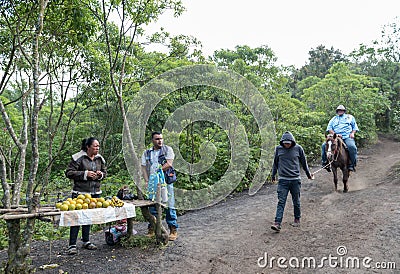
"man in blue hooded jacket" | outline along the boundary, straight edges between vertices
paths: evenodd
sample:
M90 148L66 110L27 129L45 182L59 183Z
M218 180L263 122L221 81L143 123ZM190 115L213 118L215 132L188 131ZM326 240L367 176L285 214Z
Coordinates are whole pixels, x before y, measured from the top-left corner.
M271 228L272 229L278 232L281 230L281 225L288 193L291 193L294 210L294 221L291 226L297 227L300 226L300 219L301 215L300 204L300 190L301 186L300 165L306 173L307 177L310 179L314 179L314 175L309 170L305 154L303 149L298 143L297 145L293 135L287 131L281 136L280 145L275 148L275 152L271 177L274 182L277 172L279 176L277 191L278 195L278 203L277 205L275 221Z

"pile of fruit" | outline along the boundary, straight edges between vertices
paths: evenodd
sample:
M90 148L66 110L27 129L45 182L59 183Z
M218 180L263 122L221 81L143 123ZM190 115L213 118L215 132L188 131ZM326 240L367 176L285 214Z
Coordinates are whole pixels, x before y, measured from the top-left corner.
M115 207L122 207L124 204L124 202L115 196L111 200L107 200L101 197L99 198L94 198L89 194L81 194L74 198L67 198L65 201L56 203L55 207L63 211L81 210L99 208L106 208L110 206Z

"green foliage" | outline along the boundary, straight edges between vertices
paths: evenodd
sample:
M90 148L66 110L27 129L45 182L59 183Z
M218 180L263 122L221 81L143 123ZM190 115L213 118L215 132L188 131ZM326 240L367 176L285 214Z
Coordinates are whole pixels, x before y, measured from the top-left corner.
M329 49L323 45L319 45L316 49L311 49L309 52L309 61L306 65L299 69L295 76L297 80L302 80L310 76L314 76L319 78L323 78L327 74L329 73L329 69L336 63L341 62L346 62L346 57L340 50L336 50L332 47Z
M111 197L117 195L119 189L124 186L127 185L130 187L131 191L135 190L134 184L130 176L127 171L128 170L121 170L120 172L115 174L111 174L105 178L102 182L101 188L103 193L102 194L103 197Z
M126 248L133 248L138 247L142 249L147 249L150 247L156 247L154 237L148 237L144 235L134 235L130 237L123 237L121 240L121 245Z
M334 114L336 107L341 104L346 106L347 112L355 117L360 131L357 135L357 142L361 144L370 142L375 140L377 136L376 134L377 128L375 121L376 114L382 113L388 107L389 101L385 96L379 93L379 89L375 87L373 79L367 76L355 74L351 72L348 66L343 63L337 63L330 69L330 73L323 79L309 88L305 89L302 98L310 109L324 113L327 123Z
M45 222L39 221L35 222L34 232L32 236L34 240L49 241L63 239L67 239L69 236L69 227L54 227L52 223ZM8 233L6 223L4 220L0 219L0 249L8 248Z
M101 153L108 164L108 176L102 183L103 196L114 196L124 184L135 190L135 185L127 171L122 152L122 113L116 91L121 93L122 106L126 107L142 86L162 73L178 67L205 62L198 50L190 51L191 47L200 45L195 38L181 35L173 36L165 30L152 34L147 42L166 45L168 53L148 52L138 40L145 37L144 27L169 9L178 17L184 10L181 1L138 1L104 1L105 15L100 2L89 0L69 0L65 1L50 1L45 16L40 50L42 78L40 93L43 97L38 130L40 158L36 190L43 190L43 203L53 202L58 192L69 195L72 185L63 173L73 153L79 151L81 140L90 136L96 136L101 142ZM303 146L310 161L320 158L320 148L328 121L334 114L337 105L344 104L357 121L360 131L356 136L359 145L375 141L378 130L392 130L400 134L400 63L398 43L399 26L395 23L386 27L381 41L372 46L362 46L352 54L354 64L338 50L321 45L311 50L308 64L288 76L288 68L278 67L275 63L277 59L272 49L265 45L254 48L244 45L216 51L208 61L220 68L226 68L242 75L257 87L270 108L275 125L277 144L283 132L290 130L299 144ZM33 111L21 98L31 101L30 85L27 79L31 79L32 37L37 18L38 1L5 1L0 10L0 66L8 81L5 86L0 86L0 99L15 131L20 133L24 119L22 111L24 106ZM146 140L150 140L150 131L161 130L167 120L179 107L196 100L207 100L224 105L233 112L245 128L250 148L250 161L244 177L236 191L247 189L257 169L260 156L261 137L254 119L244 104L228 93L211 87L196 86L179 89L160 102L152 114L147 125ZM201 162L201 147L212 143L215 148L215 161L205 173L193 175L178 173L177 187L190 190L207 188L223 176L231 160L231 150L227 130L209 121L191 121L179 136L181 154L188 163ZM0 124L0 147L7 158L7 182L14 182L19 161L19 152L2 118ZM47 240L67 237L67 228L54 229L49 223L36 222L34 239ZM0 249L7 246L7 238L4 222L0 219ZM128 246L150 246L146 239L132 237ZM120 14L123 25L112 22L108 14ZM28 146L27 165L25 169L29 171L32 154ZM136 219L144 220L139 209ZM24 182L25 186L30 174L26 173ZM148 100L152 100L154 94L148 94Z
M400 17L396 17L393 21L382 28L382 37L373 41L371 45L366 45L362 44L359 48L353 51L350 55L354 61L354 69L361 74L369 75L375 78L380 92L390 100L390 108L387 108L384 114L380 115L378 118L379 129L388 132L393 131L398 135L400 135L397 124L398 124L398 118L400 95L400 48L398 42L400 38Z
M54 227L52 223L44 222L38 220L38 221L35 222L35 226L34 230L33 239L36 240L49 241L63 239L68 239L69 235L69 227Z
M234 51L228 49L215 51L212 60L217 66L231 70L247 78L254 86L263 90L267 90L280 88L283 80L281 69L275 65L277 58L271 48L266 45L254 48L243 45L245 46L236 46Z

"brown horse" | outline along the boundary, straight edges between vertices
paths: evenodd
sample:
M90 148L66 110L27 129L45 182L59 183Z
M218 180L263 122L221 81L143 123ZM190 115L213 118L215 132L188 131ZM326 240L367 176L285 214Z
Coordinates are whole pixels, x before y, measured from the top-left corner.
M335 191L337 191L337 185L338 179L337 172L337 168L341 169L343 175L344 193L348 192L348 183L349 173L348 166L350 161L348 152L346 149L344 141L336 133L332 135L330 133L327 138L326 143L325 149L327 154L327 158L331 166L332 171L334 176Z

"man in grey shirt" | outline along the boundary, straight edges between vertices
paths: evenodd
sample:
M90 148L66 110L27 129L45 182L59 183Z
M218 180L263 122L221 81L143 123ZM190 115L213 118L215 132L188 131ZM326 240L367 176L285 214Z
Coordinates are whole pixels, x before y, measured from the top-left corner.
M296 227L300 226L300 219L301 215L300 204L300 190L301 186L300 165L301 165L309 179L314 179L314 175L309 170L305 154L303 149L298 143L297 145L293 135L287 131L281 136L280 145L275 148L275 152L272 173L272 180L275 181L277 172L279 176L277 191L278 195L278 203L277 205L275 221L271 228L272 229L278 232L281 230L281 225L285 206L288 193L291 193L294 209L294 223L291 225Z
M153 147L143 153L141 160L142 172L145 181L150 195L154 195L157 189L157 172L160 167L164 173L168 169L173 166L173 161L175 156L172 148L163 144L163 135L159 132L152 132L152 139ZM167 185L168 199L166 211L166 221L170 230L169 240L173 241L178 237L177 230L178 226L175 206L174 191L173 183ZM149 225L148 230L148 236L154 235L154 228ZM150 211L155 217L157 213L155 207L150 207Z

